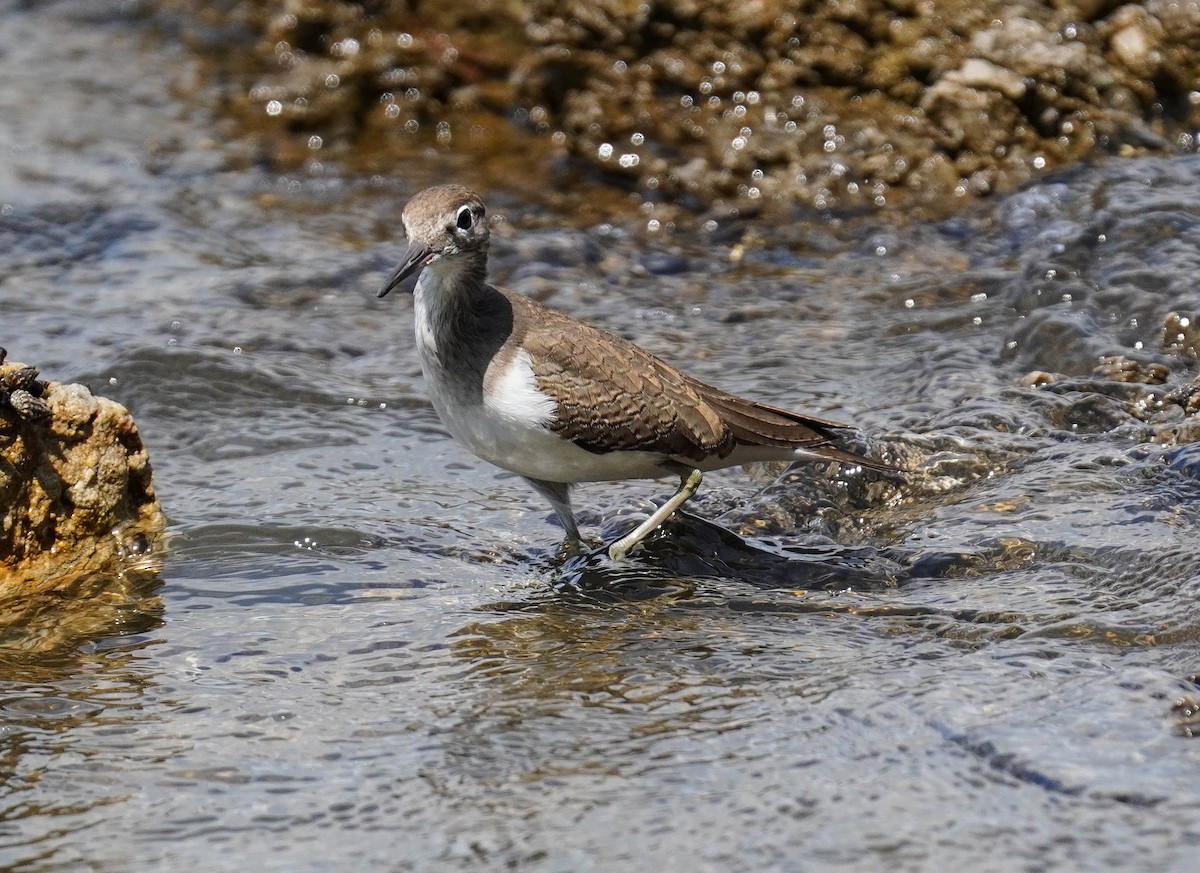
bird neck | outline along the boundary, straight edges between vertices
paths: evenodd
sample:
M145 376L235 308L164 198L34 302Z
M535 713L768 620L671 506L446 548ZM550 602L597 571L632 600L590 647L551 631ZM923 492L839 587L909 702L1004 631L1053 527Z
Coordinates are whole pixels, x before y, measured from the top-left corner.
M422 271L415 288L415 294L419 305L432 312L447 307L469 307L486 293L487 256L486 251L462 252L436 260Z
M490 314L499 293L486 284L487 257L485 251L463 252L437 260L423 270L414 289L417 345L426 362L450 367L452 360L468 356L476 335L489 330Z

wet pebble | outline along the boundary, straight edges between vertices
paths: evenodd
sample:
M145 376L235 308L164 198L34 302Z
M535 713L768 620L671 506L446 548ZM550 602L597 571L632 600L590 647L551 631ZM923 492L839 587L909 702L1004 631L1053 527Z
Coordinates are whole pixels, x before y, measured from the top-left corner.
M648 272L655 275L676 275L689 271L689 262L685 257L677 253L659 251L646 254L640 260L640 265Z
M523 233L516 239L507 241L514 256L523 263L539 262L555 266L573 266L595 264L603 258L604 252L593 236L580 231L566 230L545 230Z

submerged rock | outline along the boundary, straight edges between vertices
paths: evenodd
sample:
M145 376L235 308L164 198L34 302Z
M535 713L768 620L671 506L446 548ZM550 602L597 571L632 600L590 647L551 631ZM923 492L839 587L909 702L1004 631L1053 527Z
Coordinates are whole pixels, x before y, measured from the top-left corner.
M1017 380L1020 387L1036 389L1061 398L1062 402L1046 408L1047 417L1060 427L1068 427L1075 432L1092 433L1138 424L1144 440L1166 446L1180 446L1200 441L1200 376L1196 372L1197 350L1196 313L1171 311L1163 320L1160 350L1153 354L1162 360L1137 359L1124 355L1103 356L1088 377L1071 377L1063 374L1034 371Z
M144 593L147 583L159 567L165 520L154 493L150 463L132 418L124 407L103 397L94 397L85 386L41 381L35 368L8 361L0 350L0 645L44 648L48 642L111 627L119 610Z

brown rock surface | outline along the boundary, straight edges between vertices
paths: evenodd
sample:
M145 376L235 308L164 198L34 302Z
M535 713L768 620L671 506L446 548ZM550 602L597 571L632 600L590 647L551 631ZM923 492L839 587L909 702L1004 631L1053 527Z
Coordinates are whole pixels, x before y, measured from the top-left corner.
M503 163L510 185L537 184L550 157L566 155L644 198L703 209L718 204L756 209L771 205L880 206L901 202L942 205L1019 184L1042 171L1102 154L1194 148L1200 121L1200 2L1159 0L1130 5L1092 0L943 0L486 0L463 5L421 0L275 0L208 5L159 0L228 93L231 112L276 161L296 164L329 154L367 169L390 173L431 147L451 156L469 152L475 165Z
M0 646L43 649L115 628L130 609L144 610L160 564L164 519L153 490L151 466L129 411L113 401L92 395L84 386L32 381L22 365L0 357ZM14 390L25 387L45 405L31 414L12 402Z

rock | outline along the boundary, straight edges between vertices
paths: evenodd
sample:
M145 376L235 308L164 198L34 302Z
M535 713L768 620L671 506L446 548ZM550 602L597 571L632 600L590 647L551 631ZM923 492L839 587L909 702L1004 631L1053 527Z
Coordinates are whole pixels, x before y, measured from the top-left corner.
M1017 385L1062 397L1063 401L1051 410L1059 427L1069 424L1077 432L1110 430L1137 422L1147 425L1141 432L1146 441L1166 446L1183 446L1200 441L1200 378L1195 371L1200 341L1194 312L1172 312L1163 319L1161 352L1140 352L1147 358L1161 358L1164 354L1167 360L1138 359L1122 354L1102 356L1088 378L1039 371L1031 372L1017 380Z
M1095 378L1116 382L1158 385L1166 383L1170 374L1169 368L1160 363L1135 360L1123 355L1103 356L1091 374Z
M1193 359L1200 358L1200 316L1193 311L1181 312L1172 311L1164 318L1162 332L1161 343L1165 350L1172 354Z
M1096 66L1089 57L1088 47L1082 42L1067 39L1038 22L1021 16L1002 19L993 26L974 34L970 44L972 54L1020 76L1061 85L1072 79L1086 79Z
M795 0L659 0L484 0L462 5L418 0L276 0L206 4L159 0L159 7L178 16L186 43L216 60L204 65L229 93L226 103L244 127L266 141L263 152L282 164L303 164L320 154L356 163L361 171L387 172L428 151L476 155L464 175L470 184L542 187L545 168L568 156L634 197L613 200L609 207L653 206L656 219L669 220L679 208L702 212L709 208L878 207L907 203L938 213L971 196L1018 187L1038 173L1102 154L1174 149L1173 142L1194 143L1200 104L1190 98L1200 77L1200 4L1161 0L1120 6L1100 0L987 0L983 2L876 0L814 4ZM579 203L590 208L595 188L580 186ZM227 39L210 39L213 29L224 29Z
M1109 31L1108 41L1111 52L1116 61L1137 77L1150 78L1159 74L1165 59L1159 47L1165 42L1164 19L1170 18L1170 13L1159 4L1151 3L1153 10L1141 5L1127 5L1116 10L1108 19Z
M0 528L0 645L45 649L95 633L110 632L131 607L144 609L161 563L161 544L165 521L154 493L150 463L132 418L124 407L106 398L95 397L83 386L40 381L35 369L7 361L0 350Z
M959 69L948 74L943 81L950 81L968 88L998 91L1010 100L1016 101L1025 96L1026 86L1024 78L1012 71L982 58L970 58L965 60Z

